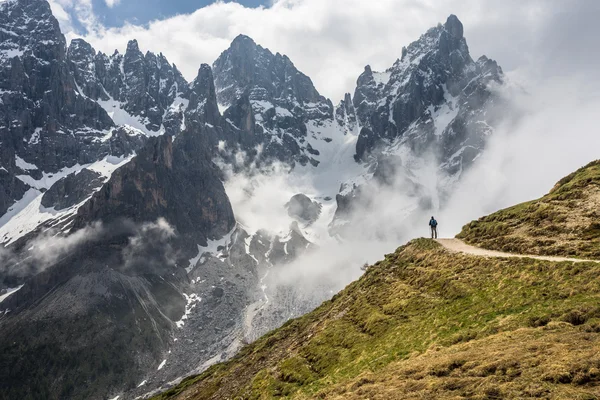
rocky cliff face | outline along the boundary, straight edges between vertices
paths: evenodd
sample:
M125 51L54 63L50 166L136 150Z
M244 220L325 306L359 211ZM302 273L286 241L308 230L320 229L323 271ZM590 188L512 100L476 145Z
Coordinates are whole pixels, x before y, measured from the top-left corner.
M226 113L226 118L230 116L234 119L228 119L235 128L249 132L258 137L256 141L261 146L265 157L279 160L294 164L318 166L320 152L315 147L315 143L325 139L315 128L332 122L334 110L331 102L319 94L308 77L299 71L287 56L272 52L258 45L249 37L240 34L232 43L229 49L223 52L213 65L217 90L217 99L223 108L234 108Z
M6 1L0 5L0 24L3 28L0 34L0 134L2 141L0 156L0 179L2 183L0 191L0 214L4 214L13 202L21 198L30 185L18 182L16 176L23 174L38 180L42 172L54 172L78 163L88 163L109 152L107 140L114 125L107 113L96 103L83 97L77 90L75 81L68 68L65 39L46 1Z
M210 159L209 147L203 132L184 131L173 144L172 136L166 135L151 139L131 162L117 170L110 179L78 212L72 230L80 229L95 221L111 223L119 219L128 219L138 224L163 218L176 229L178 249L181 253L178 257L186 261L195 255L197 245L206 246L208 240L219 239L231 231L235 225L234 215L220 178L220 173Z
M170 63L162 54L156 55L150 52L143 54L140 50L136 40L130 40L124 55L117 52L110 56L94 50L88 43L81 39L71 41L68 51L69 66L83 95L99 102L117 124L126 124L131 125L149 135L167 133L172 135L179 132L182 121L182 112L186 107L189 94L188 84L176 67ZM173 118L178 120L178 124L172 122ZM170 121L165 125L165 120Z
M495 62L483 56L477 61L472 61L463 32L463 26L456 16L451 15L444 24L430 29L418 40L403 48L402 57L395 62L393 66L384 72L373 72L368 65L358 79L353 101L361 128L356 150L356 159L364 161L405 144L419 154L434 147L440 162L452 173L463 167L467 167L481 150L494 122L494 116L484 114L494 100L489 87L492 83L500 84L502 80L502 71Z
M145 135L137 129L115 124L113 109L108 113L104 103L110 98L97 72L102 67L95 62L95 51L83 41L76 41L67 49L65 40L47 2L42 0L5 1L0 6L0 24L4 28L0 32L0 119L0 214L4 215L0 234L3 244L11 243L35 229L42 222L68 214L72 215L81 201L75 204L69 202L53 201L53 207L47 207L48 201L41 202L42 193L66 175L79 172L84 167L97 168L106 180L115 166L129 158L145 142ZM22 217L15 230L6 226L8 219L20 213ZM78 180L79 184L89 185L81 180L92 175L84 174ZM45 208L52 209L51 214L37 217L45 212Z

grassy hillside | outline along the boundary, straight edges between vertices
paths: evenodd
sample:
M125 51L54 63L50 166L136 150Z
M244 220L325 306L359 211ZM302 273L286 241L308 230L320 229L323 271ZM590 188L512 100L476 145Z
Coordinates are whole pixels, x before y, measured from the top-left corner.
M539 260L485 258L448 252L432 240L420 239L411 242L368 269L365 275L311 313L291 321L245 348L231 361L213 366L202 375L190 378L156 399L269 399L281 397L299 399L459 399L536 398L567 399L600 399L600 267L600 263L553 263Z
M600 259L600 161L595 161L559 181L549 193L540 199L525 203L497 212L466 225L458 237L471 244L489 249L528 254L569 256L593 259Z

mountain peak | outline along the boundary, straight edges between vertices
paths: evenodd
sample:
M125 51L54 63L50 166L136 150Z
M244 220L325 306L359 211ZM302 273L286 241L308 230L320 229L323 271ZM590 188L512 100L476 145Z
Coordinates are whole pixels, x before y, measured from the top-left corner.
M68 49L68 53L79 52L83 52L91 54L95 54L95 50L93 48L90 43L81 38L74 38L76 39L72 39L69 45Z
M140 52L138 43L136 39L133 39L128 42L126 52L134 51L136 52Z
M218 89L219 103L228 106L234 103L236 98L249 89L254 90L253 98L271 101L276 98L291 101L297 100L303 103L308 102L317 102L322 100L320 95L314 87L310 79L299 71L288 57L280 53L274 54L268 49L261 46L248 36L242 34L235 38L228 49L223 52L213 64L212 68L215 76L215 83ZM293 83L288 77L294 77Z
M444 28L453 36L457 38L462 38L463 36L463 25L456 15L452 14L447 18L447 19L444 25Z
M257 46L256 42L250 37L244 34L239 34L239 35L235 37L233 41L231 43L230 47L242 46L249 47L247 46L253 47Z

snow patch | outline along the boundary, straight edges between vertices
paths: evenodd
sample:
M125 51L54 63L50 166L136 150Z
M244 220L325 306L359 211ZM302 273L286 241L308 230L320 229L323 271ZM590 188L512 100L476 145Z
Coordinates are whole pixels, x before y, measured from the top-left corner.
M264 113L263 112L272 108L274 108L274 106L271 102L263 100L251 100L251 104L253 109L255 113L260 114Z
M378 86L381 85L385 86L389 81L391 76L391 72L389 69L388 71L382 72L373 72L373 77L375 81Z
M42 128L38 128L40 127L36 128L35 129L33 133L28 142L30 145L39 143L40 134L42 130Z
M427 109L435 126L434 135L440 137L446 128L454 119L457 115L459 110L457 97L452 97L444 85L443 87L444 91L444 96L445 102L441 106L435 107L431 104Z
M130 114L122 108L123 104L110 97L109 100L97 100L97 102L107 113L116 124L131 127L142 132L147 136L157 136L162 133L159 131L152 131L146 128L147 118L134 116Z
M275 107L275 108L277 116L284 117L293 117L293 114L287 109L280 107Z
M115 170L128 163L135 157L135 153L125 156L121 157L109 155L98 161L94 163L87 166L87 169L97 172L104 176L107 181Z
M162 361L158 367L157 370L161 370L165 365L167 361L166 359Z
M218 108L221 115L223 115L223 113L230 107L227 105L223 105L225 104L218 103Z
M193 293L189 295L183 293L183 295L187 301L184 314L179 321L176 322L176 326L181 329L185 324L185 320L187 320L192 311L196 306L197 304L201 302L202 298L197 295L198 294Z
M16 166L23 170L36 170L39 168L35 165L27 162L17 155L15 157L15 162Z
M222 251L217 250L221 247L227 249L231 243L232 239L232 235L235 233L237 226L233 226L235 227L227 234L221 238L216 240L208 240L206 246L202 246L198 245L198 250L199 252L197 256L190 260L190 268L192 260L198 260L201 256L207 253L213 254L217 257L221 257L223 255Z
M0 303L2 302L11 295L13 294L22 288L25 285L21 285L16 288L8 288L6 293L2 295L0 295Z
M5 60L11 59L15 57L22 57L24 53L24 51L20 49L8 49L6 50L1 50L0 53L0 58L3 59L7 59Z
M41 192L35 189L29 188L25 193L21 199L14 203L0 219L0 228L6 224L9 220L19 213L41 193Z

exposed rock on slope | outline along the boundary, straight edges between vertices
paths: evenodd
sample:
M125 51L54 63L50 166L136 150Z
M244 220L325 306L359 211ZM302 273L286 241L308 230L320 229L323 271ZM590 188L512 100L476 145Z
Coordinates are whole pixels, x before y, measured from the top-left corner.
M303 194L295 194L286 205L289 216L305 224L310 224L316 221L320 215L322 206L317 201L313 201L307 196Z
M140 50L136 40L129 41L125 54L115 52L111 57L96 51L82 39L75 39L70 44L67 55L70 69L82 94L100 103L117 124L129 124L151 136L164 132L176 134L182 121L181 113L187 102L188 94L188 84L176 67L170 64L164 56L148 52L144 55ZM178 119L179 124L164 124L165 120L174 119Z
M293 164L297 162L303 165L311 164L315 166L319 164L319 151L314 148L315 144L325 139L318 131L317 127L330 126L333 121L334 108L330 101L321 96L314 87L310 78L298 71L288 57L278 53L274 54L257 44L249 37L240 34L232 43L229 49L223 52L213 65L218 102L225 108L232 106L242 107L246 110L244 119L237 118L228 120L237 128L248 130L259 137L257 143L261 145L265 157L269 157ZM249 103L250 107L239 104L240 100Z
M418 40L403 49L402 56L386 72L376 73L368 66L358 79L353 101L358 119L362 127L357 145L356 155L359 160L366 160L370 152L390 151L389 146L398 146L403 143L419 154L425 150L434 150L442 164L452 173L468 166L483 148L486 136L490 134L495 118L492 113L486 113L495 100L489 88L490 83L502 83L502 71L495 62L483 56L477 61L472 61L463 33L463 26L456 16L451 15L444 24L430 29Z
M73 206L83 201L95 192L94 191L103 185L104 181L101 174L87 169L83 169L77 173L72 173L56 182L50 189L46 191L42 197L41 205L48 208L53 208L57 210L68 208Z
M108 152L108 143L102 140L114 125L107 113L96 103L81 96L77 90L75 81L69 72L66 54L66 42L47 2L36 0L26 1L12 1L0 3L0 25L4 28L0 32L0 134L2 140L0 156L0 188L0 214L4 214L9 206L24 195L29 185L17 182L15 177L24 173L38 179L41 172L56 172L64 167L92 162ZM22 167L31 164L30 169Z
M219 178L220 174L211 160L203 133L185 131L173 144L171 135L152 138L132 161L115 172L107 184L93 196L91 200L80 208L73 229L78 229L93 221L108 223L125 218L130 219L135 222L151 221L163 217L176 228L178 240L184 241L181 246L184 253L181 257L189 259L195 255L197 245L206 246L208 239L219 239L231 231L235 225L233 213L222 183Z

